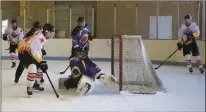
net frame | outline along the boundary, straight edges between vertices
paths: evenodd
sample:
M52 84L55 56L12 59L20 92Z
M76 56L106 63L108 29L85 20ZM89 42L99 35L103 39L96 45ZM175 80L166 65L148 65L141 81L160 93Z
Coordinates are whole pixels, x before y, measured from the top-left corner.
M118 81L119 85L119 91L121 91L123 90L123 86L126 86L123 83L123 77L124 73L123 68L123 54L124 42L124 38L133 38L138 39L139 43L141 40L140 46L143 53L141 54L145 57L146 55L148 59L144 58L144 62L148 62L147 65L147 67L151 68L151 74L155 81L157 86L154 88L150 89L142 87L141 87L142 85L139 86L138 89L140 88L140 91L132 91L130 87L131 86L137 86L135 85L127 85L127 88L130 88L130 90L129 92L137 94L154 94L158 91L162 91L165 90L163 86L163 84L161 80L160 80L156 74L156 73L148 56L147 56L146 49L145 49L140 35L113 35L111 39L111 72L114 76L117 75L118 75L119 79ZM119 40L118 44L119 44L118 48L119 52L118 60L119 60L118 65L118 72L119 73L115 74L115 60L116 62L115 57L115 39L117 39ZM144 83L143 86L145 86Z

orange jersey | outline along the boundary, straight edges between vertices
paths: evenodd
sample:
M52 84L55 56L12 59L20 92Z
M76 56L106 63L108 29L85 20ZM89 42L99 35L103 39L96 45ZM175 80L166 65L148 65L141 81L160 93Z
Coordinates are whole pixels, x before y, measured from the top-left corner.
M28 52L36 61L40 63L42 61L43 61L42 55L42 51L41 50L46 43L47 41L46 36L45 38L43 34L40 30L39 32L37 32L33 35L31 35L31 36L24 39L19 43L18 48L18 52L23 54L24 52Z

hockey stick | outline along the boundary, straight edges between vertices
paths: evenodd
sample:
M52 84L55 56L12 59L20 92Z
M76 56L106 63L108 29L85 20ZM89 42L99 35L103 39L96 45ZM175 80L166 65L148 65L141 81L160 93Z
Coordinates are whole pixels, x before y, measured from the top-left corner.
M44 73L47 75L47 79L48 78L53 90L54 91L57 98L59 98L59 96L57 92L56 91L55 87L54 87L52 82L47 72Z
M67 71L70 66L69 64L66 69L63 71L58 74L63 74ZM85 43L83 47L83 50L87 44L89 40L89 38Z
M163 65L168 59L176 53L179 49L177 49L165 60L157 67L154 69L157 69Z

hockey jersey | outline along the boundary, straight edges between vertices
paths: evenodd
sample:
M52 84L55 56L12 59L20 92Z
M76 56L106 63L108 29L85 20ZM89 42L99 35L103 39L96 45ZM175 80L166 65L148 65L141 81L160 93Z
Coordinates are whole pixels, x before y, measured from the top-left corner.
M24 35L22 29L19 27L18 26L16 30L15 31L12 27L8 27L5 31L4 35L5 34L7 34L8 42L9 40L10 44L16 45L17 44L23 39Z
M90 25L86 24L83 29L79 29L81 28L78 29L78 26L73 30L72 34L72 38L73 46L77 46L77 44L80 48L84 48L83 47L87 41L88 40L89 26ZM87 48L89 44L88 44L84 47Z
M41 50L46 43L47 41L46 36L45 38L43 34L40 30L39 32L36 32L32 35L31 36L24 39L19 43L18 48L19 53L21 53L28 52L36 61L40 63L42 61L43 61L42 55L42 51Z
M193 35L195 38L199 36L200 34L199 28L193 21L188 28L185 24L182 24L178 31L178 40L179 42L183 40L183 42L186 42L188 40L186 35L185 34L187 30L188 30L192 31Z

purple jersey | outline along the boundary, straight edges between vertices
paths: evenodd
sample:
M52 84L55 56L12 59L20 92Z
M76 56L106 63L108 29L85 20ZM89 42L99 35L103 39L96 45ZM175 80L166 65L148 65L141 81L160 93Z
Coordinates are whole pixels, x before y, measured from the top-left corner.
M72 75L74 75L74 77L78 77L82 75L84 75L88 76L92 78L95 78L95 75L101 71L101 69L97 66L88 66L90 65L84 62L86 61L82 60L79 60L77 61L73 59L73 60L70 61L70 64Z

